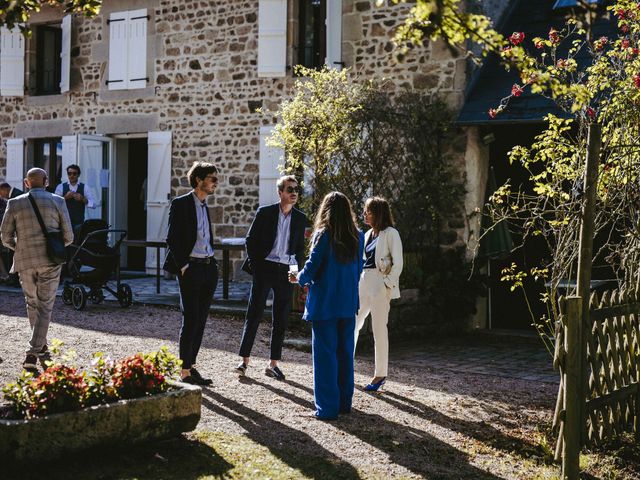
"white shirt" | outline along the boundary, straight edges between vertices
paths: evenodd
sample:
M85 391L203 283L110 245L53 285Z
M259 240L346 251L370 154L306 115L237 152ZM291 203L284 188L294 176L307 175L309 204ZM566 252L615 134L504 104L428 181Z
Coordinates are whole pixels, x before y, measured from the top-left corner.
M271 251L265 260L288 265L295 262L295 260L292 262L289 255L290 226L293 208L286 216L283 212L279 206L279 212L277 230L275 241Z
M87 184L84 184L84 196L87 200L86 207L91 208L95 208L94 198L92 194L90 189ZM59 196L63 196L63 183L60 183L56 188L54 193ZM78 186L80 182L78 182L74 185L69 182L63 182L68 183L70 192L77 192Z

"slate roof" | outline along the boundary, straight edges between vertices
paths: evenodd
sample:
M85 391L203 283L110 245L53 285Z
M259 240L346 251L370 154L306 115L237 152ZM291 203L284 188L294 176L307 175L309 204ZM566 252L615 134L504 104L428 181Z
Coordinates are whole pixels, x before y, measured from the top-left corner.
M559 116L568 116L554 104L554 102L539 95L532 95L528 87L520 97L511 99L507 108L492 120L488 115L488 109L498 107L501 99L509 94L514 83L522 83L515 72L508 72L499 64L498 57L494 55L486 59L482 67L473 74L468 86L465 102L456 122L461 125L477 125L486 124L495 125L509 123L540 123L546 114L553 113ZM533 38L538 37L547 38L551 27L561 30L564 25L566 9L554 9L557 0L516 0L516 4L508 14L499 31L507 36L516 31L526 33L525 45L530 46ZM611 20L607 17L599 20L593 27L593 39L605 35L612 39L618 35L615 19ZM577 59L579 64L589 61L586 51L582 58Z

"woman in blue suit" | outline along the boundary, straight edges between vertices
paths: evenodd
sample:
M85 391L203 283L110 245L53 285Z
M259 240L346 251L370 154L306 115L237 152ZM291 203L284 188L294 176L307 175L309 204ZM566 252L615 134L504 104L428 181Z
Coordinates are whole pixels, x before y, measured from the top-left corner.
M341 192L333 192L325 195L316 217L310 256L299 275L290 274L290 281L309 286L303 319L312 322L312 344L314 379L315 418L326 420L335 419L339 413L350 413L354 386L354 366L353 362L355 319L359 306L358 284L363 264L364 235L357 228L354 214L348 199Z

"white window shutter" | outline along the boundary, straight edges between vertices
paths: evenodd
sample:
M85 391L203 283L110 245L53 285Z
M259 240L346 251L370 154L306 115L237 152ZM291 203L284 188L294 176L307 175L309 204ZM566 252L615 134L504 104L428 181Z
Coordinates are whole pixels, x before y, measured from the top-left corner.
M6 178L6 182L15 188L24 189L23 183L24 177L24 140L21 138L17 138L13 139L8 139L6 143L7 149Z
M128 47L127 48L128 37L129 12L113 12L109 18L109 27L110 37L109 42L108 77L107 81L109 90L119 90L127 88L127 67L128 63L127 59Z
M69 165L74 164L78 164L77 157L77 135L71 135L69 136L63 136L61 141L62 145L62 164L61 168L63 181L65 181L66 175L66 170Z
M70 90L70 70L71 58L70 54L71 50L71 27L72 15L66 15L62 21L62 41L60 58L61 56L61 75L60 88L61 94Z
M327 0L326 6L327 10L326 25L326 57L325 62L328 67L340 70L342 67L342 0Z
M0 28L0 95L5 96L24 96L25 42L24 37L17 26L13 29L9 30L5 27Z
M284 164L284 153L283 149L267 146L266 141L273 131L274 126L265 126L260 128L259 187L259 205L265 205L275 203L279 201L276 184L281 174L278 166Z
M131 89L144 88L147 86L147 27L148 23L147 14L147 9L129 11L128 40L128 49L127 88Z
M283 77L286 73L286 36L287 14L287 0L259 0L258 24L258 75L262 77Z
M172 158L172 132L168 131L148 132L148 165L147 188L147 241L166 241L171 188ZM148 271L155 271L156 265L156 248L147 248L146 265Z

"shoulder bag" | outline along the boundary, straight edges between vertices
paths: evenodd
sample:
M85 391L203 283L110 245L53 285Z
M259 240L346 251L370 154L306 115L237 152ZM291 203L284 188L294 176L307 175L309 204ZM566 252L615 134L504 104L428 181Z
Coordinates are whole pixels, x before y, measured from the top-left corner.
M28 196L41 228L46 240L47 254L52 263L57 264L62 264L66 262L67 256L62 232L48 232L46 228L36 203L32 195L29 192Z

